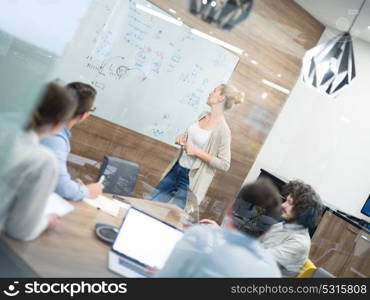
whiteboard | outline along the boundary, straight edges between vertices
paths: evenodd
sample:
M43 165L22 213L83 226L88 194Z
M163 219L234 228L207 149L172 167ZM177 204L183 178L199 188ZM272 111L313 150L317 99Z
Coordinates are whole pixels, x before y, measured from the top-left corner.
M163 14L168 14L144 0L93 0L76 36L64 55L58 60L53 76L67 82L79 80L92 84L98 92L95 115L120 125L172 145L176 136L187 128L190 123L196 119L200 112L207 110L206 101L209 93L218 85L228 81L238 61L238 57L221 47L191 33L191 28L185 25L178 26L149 14L137 8L136 4L141 4Z

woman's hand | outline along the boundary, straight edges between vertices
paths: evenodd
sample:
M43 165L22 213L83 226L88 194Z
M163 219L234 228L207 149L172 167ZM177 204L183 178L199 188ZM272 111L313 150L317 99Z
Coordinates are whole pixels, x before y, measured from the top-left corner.
M58 226L59 222L60 222L60 218L57 214L53 213L47 216L48 220L48 223L47 230L51 230Z
M177 136L175 143L179 145L185 145L186 135L184 134L180 134L182 135Z
M191 145L187 144L185 144L184 147L184 151L185 151L187 155L192 156L198 156L200 151L199 149Z
M205 162L208 163L212 160L213 157L209 154L205 152L200 149L188 144L184 144L183 148L187 155L191 156L195 156Z

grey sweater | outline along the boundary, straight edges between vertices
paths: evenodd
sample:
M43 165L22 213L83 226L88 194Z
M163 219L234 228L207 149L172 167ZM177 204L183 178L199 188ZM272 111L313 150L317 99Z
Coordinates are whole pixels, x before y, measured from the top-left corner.
M302 267L309 254L311 242L307 227L306 229L302 225L294 224L289 224L282 222L273 225L268 232L259 239L262 244L276 261L280 267L283 275L287 277L295 277Z

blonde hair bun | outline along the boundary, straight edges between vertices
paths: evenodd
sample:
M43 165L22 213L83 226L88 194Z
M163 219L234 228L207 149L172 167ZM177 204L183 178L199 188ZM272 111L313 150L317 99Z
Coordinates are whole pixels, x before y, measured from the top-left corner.
M245 93L240 91L235 95L234 102L236 104L240 104L244 102L245 94Z
M224 109L227 110L231 109L234 106L232 105L243 103L245 95L245 93L241 91L240 91L232 85L227 84L223 84L222 87L222 94L225 95L226 101L225 99Z

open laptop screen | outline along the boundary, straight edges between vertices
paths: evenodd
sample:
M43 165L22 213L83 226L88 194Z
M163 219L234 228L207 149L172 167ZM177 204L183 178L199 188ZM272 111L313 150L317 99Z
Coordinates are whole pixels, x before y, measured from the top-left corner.
M183 232L165 223L134 208L130 208L121 226L120 230L112 247L114 251L133 259L144 265L161 269L169 256L177 241L181 239Z

